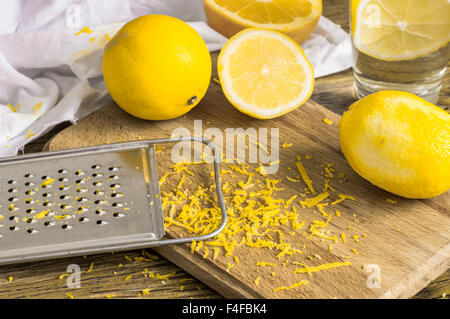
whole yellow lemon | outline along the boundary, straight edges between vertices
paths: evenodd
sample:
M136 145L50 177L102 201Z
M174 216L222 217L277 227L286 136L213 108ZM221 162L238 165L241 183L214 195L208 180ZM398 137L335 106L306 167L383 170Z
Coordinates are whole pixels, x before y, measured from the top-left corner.
M430 198L441 194L450 189L450 115L436 106L410 93L393 91L382 91L366 97L354 103L343 116L339 125L341 149L351 167L361 176L373 184L391 193L408 198Z
M105 47L103 62L103 72L106 86L115 102L125 111L136 117L149 120L163 120L176 118L188 112L199 103L206 93L210 82L212 69L211 56L205 43L201 37L194 29L184 22L176 18L162 15L146 15L138 18L124 25Z

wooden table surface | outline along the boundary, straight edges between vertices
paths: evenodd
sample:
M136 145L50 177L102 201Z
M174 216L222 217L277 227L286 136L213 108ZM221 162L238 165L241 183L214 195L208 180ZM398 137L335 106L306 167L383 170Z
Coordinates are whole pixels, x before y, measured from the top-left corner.
M176 266L160 257L156 258L150 258L141 251L130 251L130 252L80 257L0 267L0 298L157 298L221 298L218 294ZM348 106L356 100L353 93L352 83L353 79L351 71L347 70L333 75L318 79L312 99L322 105L339 114L346 110ZM344 30L348 31L348 0L324 0L324 15L342 26ZM449 269L413 298L447 298L450 293L450 269ZM52 137L71 123L63 123L44 136L26 146L25 153L39 152ZM81 269L81 287L77 289L67 289L67 267L72 264L77 264ZM450 82L447 76L437 104L445 108L450 108ZM148 273L167 275L165 279ZM147 250L151 255L157 255L151 250Z

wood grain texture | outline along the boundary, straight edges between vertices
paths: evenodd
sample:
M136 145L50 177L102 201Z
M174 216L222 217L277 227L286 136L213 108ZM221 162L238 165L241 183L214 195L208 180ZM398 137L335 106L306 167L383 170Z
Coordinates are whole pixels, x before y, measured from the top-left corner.
M108 254L33 263L0 267L0 298L68 298L64 293L71 292L75 298L103 298L108 295L127 298L221 298L218 294L163 258L155 262L150 262L139 260L131 262L127 260L125 256L133 258L140 256L141 252L129 252L110 255ZM342 113L355 99L352 88L353 77L350 70L318 79L312 99L337 113ZM348 1L338 0L324 0L324 15L341 25L348 32ZM446 272L415 296L415 298L440 298L444 295L450 295L450 268ZM79 264L83 271L87 270L91 262L95 263L91 273L82 275L81 289L68 290L64 280L57 277L66 272L66 267L70 264ZM51 138L69 125L68 123L59 126L44 136L25 147L25 152L40 152L42 148ZM141 271L147 267L156 273L166 274L176 270L176 276L170 280L162 281L144 277ZM446 77L438 104L447 109L450 104L450 87L448 77ZM151 287L150 295L137 296L141 291ZM8 283L8 277L12 277L12 282ZM131 279L125 280L129 275L133 275Z

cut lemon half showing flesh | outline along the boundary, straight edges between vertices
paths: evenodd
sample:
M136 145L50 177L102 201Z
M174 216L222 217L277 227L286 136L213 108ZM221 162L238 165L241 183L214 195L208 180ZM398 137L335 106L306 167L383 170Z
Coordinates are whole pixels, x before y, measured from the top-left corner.
M372 57L382 60L392 61L411 60L431 53L446 45L450 39L450 2L445 0L352 0L351 8L352 12L352 31L355 47L360 51Z
M294 40L279 32L256 28L249 28L237 34L226 43L221 52L218 59L218 71L223 91L230 103L242 112L250 116L261 119L268 119L278 117L291 111L304 104L310 97L313 91L314 83L314 75L313 68L300 46Z
M318 22L322 12L322 0L204 0L205 10L208 20L209 25L214 29L226 36L230 37L242 30L249 27L257 27L276 30L285 33L299 43L304 42L314 30Z

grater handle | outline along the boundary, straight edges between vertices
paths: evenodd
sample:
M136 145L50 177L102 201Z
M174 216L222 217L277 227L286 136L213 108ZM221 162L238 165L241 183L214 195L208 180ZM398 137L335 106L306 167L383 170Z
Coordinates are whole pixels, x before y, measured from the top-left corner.
M213 151L214 157L214 173L216 188L219 204L222 214L222 221L219 227L214 231L208 234L200 236L195 236L183 238L169 239L155 241L151 242L149 247L159 246L166 245L172 245L188 243L194 241L198 241L207 240L214 237L220 233L225 227L227 222L227 211L225 205L220 181L219 158L216 148L213 142L207 139L196 137L188 136L190 137L184 137L152 140L144 141L150 144L161 144L176 143L180 142L189 141L200 142L206 145Z

